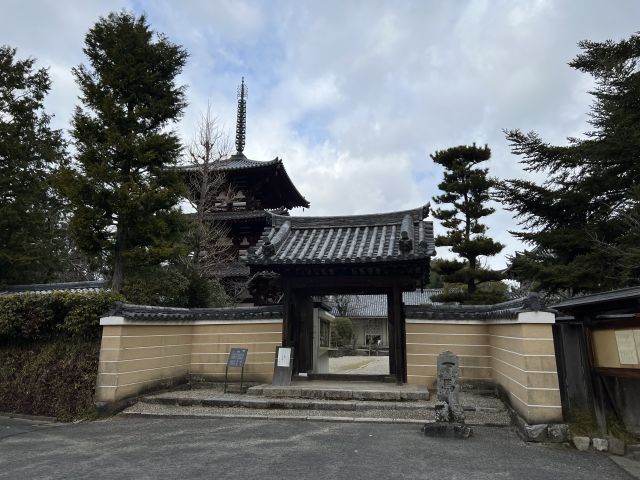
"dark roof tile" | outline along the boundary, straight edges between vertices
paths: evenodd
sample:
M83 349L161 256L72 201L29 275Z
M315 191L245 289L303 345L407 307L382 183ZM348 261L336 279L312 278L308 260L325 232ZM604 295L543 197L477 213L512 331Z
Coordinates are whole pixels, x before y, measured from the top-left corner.
M387 295L347 295L346 308L346 317L354 318L387 317L388 313L387 308ZM431 299L432 296L442 293L442 289L426 289L410 292L403 292L403 301L406 306L411 305L436 305ZM335 300L331 302L331 313L335 316L339 316L339 312Z
M564 310L574 307L578 307L599 304L609 302L640 299L640 287L632 287L604 292L581 296L577 296L558 303L553 305L553 308Z
M404 211L379 214L329 217L305 217L272 215L272 226L265 228L262 238L255 247L250 250L248 257L248 265L347 263L365 263L427 258L435 253L435 249L432 222L423 221L428 212L428 205L417 209Z
M106 316L120 316L130 320L151 321L182 321L205 320L236 320L259 319L282 319L282 306L278 305L272 306L248 307L202 308L191 309L127 304L126 303L116 302L110 311Z
M527 297L523 297L508 301L492 305L445 305L423 306L405 306L405 314L407 319L451 320L464 320L515 319L519 313L529 311L542 311L553 312L549 309L546 309L537 293L532 293Z
M49 293L59 291L93 292L102 290L107 288L107 282L102 280L98 281L64 282L58 283L38 284L16 285L11 285L3 287L0 287L0 294L31 293Z

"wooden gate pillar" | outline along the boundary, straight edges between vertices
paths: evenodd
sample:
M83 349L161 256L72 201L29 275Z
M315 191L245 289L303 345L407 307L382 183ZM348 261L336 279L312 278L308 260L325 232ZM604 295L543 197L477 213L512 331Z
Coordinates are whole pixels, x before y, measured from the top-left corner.
M396 377L396 382L399 384L406 383L407 379L406 364L406 338L404 312L402 300L402 292L398 285L394 285L393 290L387 295L388 303L389 345L389 354L390 374Z

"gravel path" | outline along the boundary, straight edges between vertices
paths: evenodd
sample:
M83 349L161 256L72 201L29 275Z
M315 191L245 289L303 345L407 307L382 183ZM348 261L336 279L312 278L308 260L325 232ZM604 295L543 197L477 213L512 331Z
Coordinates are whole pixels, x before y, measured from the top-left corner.
M329 358L329 373L354 374L389 374L389 356L383 356L377 357L373 356L343 356L345 357Z

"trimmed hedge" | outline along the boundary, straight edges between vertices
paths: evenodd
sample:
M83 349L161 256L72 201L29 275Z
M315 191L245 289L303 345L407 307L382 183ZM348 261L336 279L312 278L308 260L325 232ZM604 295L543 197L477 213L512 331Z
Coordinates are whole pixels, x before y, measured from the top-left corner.
M114 301L124 301L124 296L105 291L98 292L55 292L44 294L20 294L0 296L0 344L19 342L37 342L62 338L77 340L99 340L101 333L99 322L100 315L107 313Z
M95 413L93 399L98 366L101 332L99 317L107 312L115 301L124 301L121 295L102 291L98 292L56 292L44 294L28 294L0 296L0 411L36 415L53 416L61 420L70 420L93 417Z
M93 401L98 365L100 343L96 341L85 342L56 339L54 341L0 347L0 411L36 415L51 416L63 421L71 421L77 419L90 419L95 417L95 406Z

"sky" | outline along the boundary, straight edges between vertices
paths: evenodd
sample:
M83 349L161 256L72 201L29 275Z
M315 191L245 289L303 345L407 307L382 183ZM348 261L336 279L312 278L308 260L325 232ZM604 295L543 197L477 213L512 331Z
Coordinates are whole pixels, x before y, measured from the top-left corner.
M18 48L18 57L36 57L38 67L48 67L53 85L45 104L56 128L67 130L79 93L70 69L87 61L82 51L85 34L100 17L123 9L147 16L151 28L186 48L191 56L178 81L187 86L188 108L175 127L186 143L192 138L196 123L208 105L232 137L235 131L236 89L243 75L248 88L246 156L260 161L281 157L292 181L311 204L311 209L294 209L293 215L339 215L382 212L414 208L433 201L443 172L429 157L435 151L462 144L488 144L492 151L489 174L503 179L527 176L505 140L503 129L535 130L548 142L559 144L588 130L591 78L566 65L580 52L577 43L584 39L599 41L624 39L640 29L640 1L557 0L355 1L263 1L98 1L94 0L54 1L1 0L0 43ZM508 256L525 247L509 234L519 223L497 203L495 213L486 219L490 236L506 245L502 253L486 262L494 268L504 268ZM445 233L436 221L436 234ZM437 249L440 256L448 256L444 248Z

